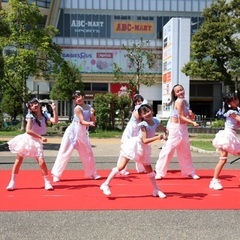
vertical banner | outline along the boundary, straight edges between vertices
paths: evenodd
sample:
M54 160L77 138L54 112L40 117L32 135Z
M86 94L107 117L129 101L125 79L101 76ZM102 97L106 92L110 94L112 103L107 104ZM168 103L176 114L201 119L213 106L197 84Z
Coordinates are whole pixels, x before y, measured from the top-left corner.
M163 55L162 64L162 117L167 119L170 115L170 107L168 104L171 99L171 93L172 87L176 84L180 84L184 86L186 92L185 96L188 101L189 97L189 77L187 77L181 72L181 68L190 60L190 19L176 18L172 18L163 28L163 46L162 51Z

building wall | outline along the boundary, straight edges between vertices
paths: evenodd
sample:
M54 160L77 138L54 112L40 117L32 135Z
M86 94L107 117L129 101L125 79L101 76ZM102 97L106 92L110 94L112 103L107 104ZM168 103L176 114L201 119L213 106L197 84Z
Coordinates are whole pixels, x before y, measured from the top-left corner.
M162 30L164 25L173 17L191 18L191 34L194 34L200 26L203 20L201 14L203 10L217 0L54 0L48 1L37 1L43 13L47 15L46 24L54 26L59 29L59 34L53 40L62 47L64 58L76 64L82 74L82 79L86 86L86 99L89 103L93 103L95 94L100 92L119 91L122 86L114 86L113 67L113 63L117 63L128 73L128 62L122 47L123 45L130 46L141 38L144 40L150 40L149 48L153 50L161 57L162 49ZM190 79L190 103L194 110L213 116L221 105L222 84L217 82L208 82L210 91L206 95L203 86L206 82L201 79ZM155 85L151 87L141 86L140 92L153 106L156 114L161 108L162 74L162 59L160 57L153 72L157 76ZM29 83L32 91L40 93L44 98L51 89L53 82L48 85L36 79ZM207 105L208 110L205 111Z

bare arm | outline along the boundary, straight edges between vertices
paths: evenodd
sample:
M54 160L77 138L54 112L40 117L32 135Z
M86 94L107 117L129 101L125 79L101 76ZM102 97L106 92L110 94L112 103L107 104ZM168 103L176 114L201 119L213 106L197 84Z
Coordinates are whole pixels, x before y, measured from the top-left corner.
M82 112L80 108L78 107L76 108L75 109L75 113L79 119L81 124L87 126L95 126L94 122L92 121L86 121L84 120Z
M234 113L233 113L229 115L230 117L236 119L239 123L240 121L240 116Z
M184 107L185 107L184 103L185 105L184 101L180 100L182 101L176 101L175 104L175 108L177 109L179 116L181 120L187 123L189 123L196 127L200 125L199 124L189 118L185 116L184 115Z
M147 138L146 127L142 126L144 127L141 127L142 135L142 141L144 144L148 144L157 140L159 140L163 139L163 135L160 134L156 136L149 138Z
M37 138L41 140L43 141L41 142L47 142L47 139L44 137L38 134L32 130L32 121L33 121L30 117L27 121L26 129L26 133L30 135L35 138Z
M53 103L51 105L53 112L53 117L50 118L51 123L56 124L58 123L58 116L57 112L56 105L57 104Z
M96 123L95 110L94 108L91 108L91 114L90 121L94 122L95 123Z

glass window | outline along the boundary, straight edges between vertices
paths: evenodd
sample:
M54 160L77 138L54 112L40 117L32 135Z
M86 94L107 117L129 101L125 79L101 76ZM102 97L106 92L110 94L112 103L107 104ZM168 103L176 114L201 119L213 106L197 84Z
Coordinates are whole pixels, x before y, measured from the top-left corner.
M108 89L108 83L92 83L92 91L106 91L107 93Z
M120 10L121 8L121 1L117 0L114 0L115 11L116 10Z
M164 11L170 11L170 1L172 0L165 0L164 3Z
M91 91L91 83L84 83L84 91Z
M131 0L133 1L129 1L129 10L135 10L135 0ZM142 0L140 0L140 1L141 1Z
M107 9L107 0L101 0L100 3L100 7L101 5L100 9Z
M205 2L204 1L200 1L199 6L199 11L202 11L207 7Z
M107 45L109 46L113 46L113 39L107 39Z
M74 9L78 9L78 1L72 1L72 8Z
M197 0L192 0L192 11L197 11L195 12L199 11L199 1ZM201 0L200 2L202 2ZM205 5L205 4L204 3L204 5Z
M101 0L93 0L93 9L99 9L100 8L100 4L99 1Z
M185 7L185 1L183 0L178 0L178 11L184 11Z
M86 0L86 9L92 9L93 8L92 1L93 0Z
M177 11L178 9L179 0L171 0L171 10L173 11Z
M185 11L191 11L192 9L192 7L191 0L186 0L185 3Z
M78 38L79 45L85 45L85 41L84 38Z
M151 11L155 11L156 9L156 0L150 0L150 9Z
M136 6L136 10L142 10L143 8L142 4L142 0L138 0Z
M85 9L86 5L85 7L85 0L78 0L79 5L78 3L79 9Z
M67 45L69 44L70 46L71 42L71 39L69 38L64 38L64 44L68 44Z
M114 0L108 0L107 3L107 9L113 10L114 8Z
M157 9L155 10L159 11L163 11L163 1L159 1L159 0L157 2Z
M99 39L95 39L97 38L93 39L93 45L97 45L98 47L99 43Z
M114 46L120 46L120 40L118 39L114 39Z
M87 45L92 45L92 39L88 39L90 38L86 39L85 38L86 44Z
M73 38L71 39L72 41L72 45L78 45L78 41L77 38Z
M100 44L101 46L105 46L106 44L106 39L100 39Z
M122 3L122 10L128 10L128 0L123 0L121 1Z
M143 0L143 10L149 10L149 4L150 6L149 0Z
M61 8L71 8L71 0L64 0L66 1L61 1Z

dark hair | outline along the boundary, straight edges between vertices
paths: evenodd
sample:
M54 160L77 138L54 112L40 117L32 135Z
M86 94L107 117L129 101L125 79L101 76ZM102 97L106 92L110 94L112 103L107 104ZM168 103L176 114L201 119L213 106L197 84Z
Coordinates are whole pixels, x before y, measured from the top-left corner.
M35 103L36 103L36 102L40 104L40 100L39 102L38 98L34 98L30 100L29 100L27 104L25 105L27 106L29 110L28 109L29 113L31 113L33 115L38 125L41 127L41 123L38 119L35 113L30 110L30 104ZM42 115L45 119L46 124L47 123L47 119L45 115L44 115L42 111L41 110Z
M177 84L175 85L174 85L171 91L171 99L169 103L167 104L170 105L171 105L176 101L177 97L175 95L175 90L174 92L175 87L179 86L183 88L184 90L184 88L181 84Z
M152 109L148 104L145 104L141 105L138 109L138 113L140 117L142 113L146 113L153 110Z
M140 94L135 94L133 99L132 106L132 112L134 110L136 105L137 101L141 100L143 103L144 99Z
M231 109L233 109L230 104L231 101L238 99L238 98L237 94L233 93L228 93L223 97L224 103L224 107L225 111L223 112L226 112Z
M35 102L39 103L41 102L37 99L39 98L32 98L32 99L28 101L26 105L28 109L29 107L30 109L30 104L35 103Z
M77 97L84 96L84 93L82 91L78 90L76 90L72 95L72 99L76 99L74 98Z

